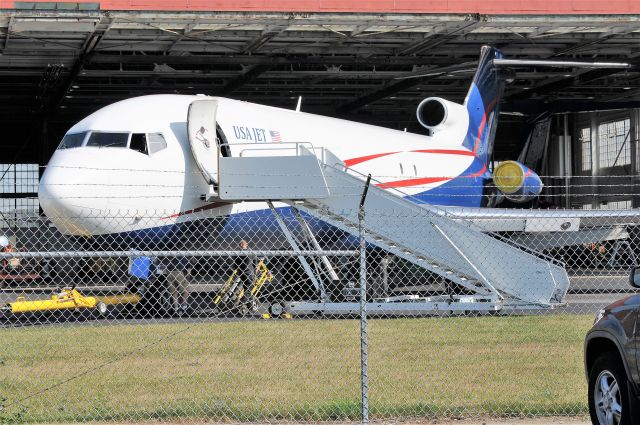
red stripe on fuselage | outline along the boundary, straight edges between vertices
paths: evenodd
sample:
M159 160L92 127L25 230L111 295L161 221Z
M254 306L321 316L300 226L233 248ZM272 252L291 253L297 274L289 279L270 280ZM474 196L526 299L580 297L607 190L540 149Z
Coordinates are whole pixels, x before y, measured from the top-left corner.
M487 166L488 165L484 164L482 169L479 171L475 173L468 176L459 176L462 177L478 177L482 175L487 170Z
M451 180L456 177L425 177L423 178L417 178L400 180L381 183L375 185L381 188L391 188L415 186L434 183ZM420 150L407 151L414 153L428 153L446 155L475 156L474 152L465 150L451 149L422 149ZM395 152L391 152L369 155L345 160L345 165L349 167L375 159L386 156L401 153L397 151ZM486 163L481 171L468 176L458 176L461 177L476 177L483 174L486 170Z
M414 153L429 153L438 154L455 155L470 156L474 156L474 153L466 150L446 149L426 149L422 150L418 150L408 151ZM348 159L344 161L346 166L349 167L375 159L382 157L400 153L402 153L398 151L393 151L395 152L390 152L374 154L365 156Z
M429 177L425 178L418 178L386 182L377 184L376 186L383 189L388 188L406 187L411 186L415 186L451 180L451 177Z
M475 173L468 175L463 175L455 177L437 177L417 178L400 180L381 183L375 186L385 189L383 188L388 188L407 187L435 183L443 181L447 181L452 180L456 178L473 178L481 176L487 170L487 166L488 165L484 164L482 169Z
M160 219L164 220L172 218L176 218L182 216L191 214L208 210L228 205L230 204L226 202L218 202L210 204L204 206L180 212Z
M344 162L347 167L349 167L378 158L399 153L397 152L389 152L385 153L382 153L369 155L345 160Z

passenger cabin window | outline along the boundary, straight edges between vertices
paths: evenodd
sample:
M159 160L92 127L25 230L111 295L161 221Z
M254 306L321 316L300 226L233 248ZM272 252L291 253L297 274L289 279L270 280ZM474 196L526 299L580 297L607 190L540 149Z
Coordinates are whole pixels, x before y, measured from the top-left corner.
M58 148L59 149L66 149L78 147L82 146L83 143L86 136L87 132L82 132L80 133L66 134L63 138Z
M147 148L147 144L146 135L143 133L133 133L131 139L129 147L131 149L139 152L143 154L148 154Z
M167 148L167 144L165 139L161 133L147 133L148 150L148 154L153 154Z
M86 146L99 147L115 147L126 148L128 143L129 133L101 132L92 132L90 135Z

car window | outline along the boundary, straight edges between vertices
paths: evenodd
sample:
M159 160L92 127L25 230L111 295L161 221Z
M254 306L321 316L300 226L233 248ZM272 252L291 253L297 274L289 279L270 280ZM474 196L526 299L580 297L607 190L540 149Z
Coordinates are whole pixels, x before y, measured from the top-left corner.
M149 154L152 154L160 151L166 148L167 144L165 139L162 133L147 133L148 150Z
M129 133L103 132L99 132L93 131L90 135L86 146L99 147L117 147L126 148L128 143Z
M82 132L79 133L66 134L63 138L58 148L59 149L66 149L78 147L82 146L83 143L86 136L87 132Z

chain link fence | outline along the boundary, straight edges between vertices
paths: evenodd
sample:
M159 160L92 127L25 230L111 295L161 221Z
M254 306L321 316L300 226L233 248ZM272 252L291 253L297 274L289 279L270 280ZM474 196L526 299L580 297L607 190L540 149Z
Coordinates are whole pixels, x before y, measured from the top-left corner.
M307 203L292 204L243 203L235 206L217 205L186 211L78 211L28 219L28 225L3 229L0 281L0 422L135 421L189 419L240 422L378 420L416 418L497 416L586 415L587 409L581 344L598 308L635 291L628 286L628 271L638 260L637 210L598 211L502 209L464 214L428 207L382 209L375 194L366 200L364 211L329 211ZM363 364L368 366L368 382L362 378ZM363 418L363 400L369 405Z

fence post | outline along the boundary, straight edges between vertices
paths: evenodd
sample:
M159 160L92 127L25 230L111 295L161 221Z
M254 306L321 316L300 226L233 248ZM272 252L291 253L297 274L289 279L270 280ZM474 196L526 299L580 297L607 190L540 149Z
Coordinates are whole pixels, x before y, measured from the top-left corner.
M360 336L361 348L361 398L362 402L361 419L363 425L368 425L369 421L369 394L368 371L368 341L366 299L367 290L366 269L366 245L364 225L365 215L364 205L371 179L371 175L369 174L364 188L359 206L358 216L359 222L359 239L360 261L360 280L359 284L360 290L360 322L361 332Z

